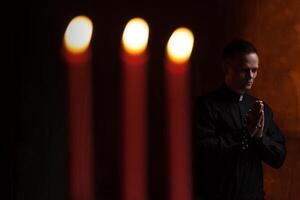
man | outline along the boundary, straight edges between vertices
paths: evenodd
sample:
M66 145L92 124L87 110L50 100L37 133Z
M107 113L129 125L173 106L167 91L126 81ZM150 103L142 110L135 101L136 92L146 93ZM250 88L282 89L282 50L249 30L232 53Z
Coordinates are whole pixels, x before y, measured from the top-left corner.
M195 147L194 162L195 194L199 200L264 200L263 183L263 176L262 161L275 168L279 168L283 164L286 153L284 136L273 120L273 116L271 108L264 102L246 93L251 89L257 75L259 66L259 60L256 48L250 42L242 40L237 40L230 43L224 48L223 57L223 66L225 78L225 84L219 89L206 95L199 97L196 103L196 130L194 136Z

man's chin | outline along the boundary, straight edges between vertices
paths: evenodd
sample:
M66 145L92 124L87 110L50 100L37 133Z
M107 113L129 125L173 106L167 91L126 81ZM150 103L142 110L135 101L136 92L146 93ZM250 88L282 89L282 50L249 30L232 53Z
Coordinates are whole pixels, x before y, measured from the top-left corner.
M251 85L247 85L243 88L247 91L251 90L252 86L252 84Z
M247 91L251 90L252 86L252 84L248 84L243 87L241 87L241 90L246 92Z

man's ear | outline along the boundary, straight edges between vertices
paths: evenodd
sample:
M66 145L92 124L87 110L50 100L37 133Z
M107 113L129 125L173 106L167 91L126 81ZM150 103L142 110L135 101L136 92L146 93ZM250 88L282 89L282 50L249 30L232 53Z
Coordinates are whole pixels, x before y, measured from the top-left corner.
M225 75L227 68L225 63L223 61L222 66L222 70Z
M229 59L227 59L223 61L222 66L222 70L225 75L228 71L228 68L230 64L230 63Z
M226 58L228 59L223 60L222 67L224 75L225 74L227 74L229 70L233 65L234 59L230 58Z

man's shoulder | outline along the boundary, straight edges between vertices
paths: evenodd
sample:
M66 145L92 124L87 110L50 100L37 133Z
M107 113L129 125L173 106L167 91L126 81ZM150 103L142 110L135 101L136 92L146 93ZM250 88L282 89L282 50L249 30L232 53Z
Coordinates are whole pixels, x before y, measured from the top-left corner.
M214 90L213 90L205 93L198 96L197 95L196 102L197 103L207 104L212 103L218 101L219 98L220 100L221 93L221 89L219 88Z

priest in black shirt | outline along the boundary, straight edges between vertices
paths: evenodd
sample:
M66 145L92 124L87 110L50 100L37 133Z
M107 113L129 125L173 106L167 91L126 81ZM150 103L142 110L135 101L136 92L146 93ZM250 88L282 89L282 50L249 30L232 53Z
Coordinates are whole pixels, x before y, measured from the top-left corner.
M266 103L247 93L251 88L257 75L259 66L259 60L257 50L250 42L242 40L235 40L227 45L224 49L223 54L223 65L225 78L225 82L222 87L215 91L199 97L196 103L196 118L194 136L194 188L197 200L264 200L262 161L274 168L278 168L282 166L286 155L285 140L283 134L277 126L273 119L273 114L271 109Z

